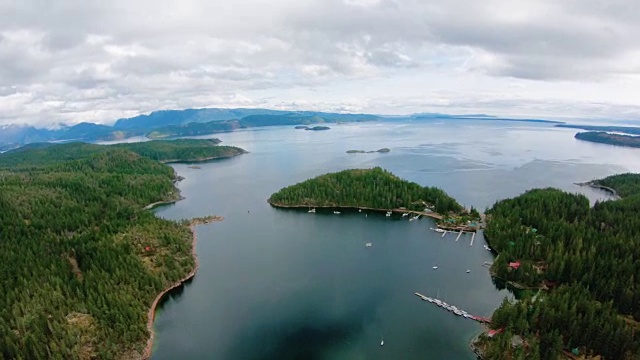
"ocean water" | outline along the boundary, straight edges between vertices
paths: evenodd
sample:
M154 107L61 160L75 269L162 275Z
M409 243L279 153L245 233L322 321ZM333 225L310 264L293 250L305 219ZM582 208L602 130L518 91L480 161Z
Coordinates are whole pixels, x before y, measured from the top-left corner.
M481 246L486 243L480 232L470 247L471 234L443 236L428 229L435 225L429 218L410 222L405 218L355 212L340 214L273 209L265 200L278 189L320 174L352 168L382 167L407 180L444 189L464 205L484 209L500 199L515 196L531 188L553 186L572 192L581 192L593 201L607 199L606 193L573 184L621 172L640 171L640 150L583 142L572 138L577 130L556 128L549 124L494 121L396 121L332 125L329 131L306 131L285 127L270 127L215 135L225 144L243 147L251 153L234 158L200 164L197 170L182 164L172 165L184 179L178 185L186 199L157 210L159 217L178 219L214 214L224 216L226 220L197 227L199 271L193 281L166 300L156 316L153 359L474 359L468 342L483 329L478 323L460 317L419 299L414 292L438 297L474 315L489 316L509 292L497 289L483 264L494 257ZM374 150L384 147L392 149L390 153L346 154L347 149Z

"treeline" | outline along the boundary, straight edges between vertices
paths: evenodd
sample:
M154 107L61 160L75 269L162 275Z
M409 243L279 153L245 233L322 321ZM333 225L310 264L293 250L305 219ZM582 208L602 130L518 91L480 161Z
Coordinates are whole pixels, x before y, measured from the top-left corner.
M532 343L542 334L556 333L564 349L580 348L590 353L604 355L606 359L638 358L640 346L640 338L631 336L634 331L619 318L616 312L631 319L640 320L640 245L640 220L637 216L640 207L640 174L624 174L593 182L614 189L625 196L622 200L599 202L591 209L588 199L581 195L569 194L556 189L541 189L533 190L515 198L498 202L487 212L489 220L485 233L492 246L499 254L492 267L492 271L497 277L528 287L550 288L549 294L540 296L539 302L523 301L541 315L516 319L517 327L510 321L506 325L494 318L493 328L506 326L510 333L523 335ZM606 320L607 326L588 326L582 321L586 314L575 309L601 309L602 305L615 311L595 311ZM552 311L560 315L558 319L544 323L544 316ZM570 297L569 304L553 300L561 296ZM587 337L575 336L586 328L590 329ZM495 314L511 307L524 305L504 305ZM541 354L542 359L556 359L552 356ZM553 290L560 285L564 290ZM491 342L495 346L501 342Z
M589 301L590 295L587 289L581 286L562 286L548 294L525 298L517 303L506 300L493 314L491 326L505 331L489 342L489 347L484 354L487 359L522 359L530 360L549 359L557 360L563 351L572 352L583 355L600 355L605 359L638 359L638 341L629 327L612 306L610 302ZM524 340L522 345L513 347L514 336L519 336Z
M610 176L603 179L596 180L592 181L593 184L610 188L615 190L618 195L622 197L629 197L635 195L640 195L640 177L638 174L626 173L627 174L622 174Z
M403 207L407 209L421 211L428 207L433 207L438 213L459 212L463 210L456 200L446 194L443 190L433 187L423 187L418 184L401 179L379 167L371 169L360 169L348 170L322 175L282 189L270 196L268 202L276 206L307 206L330 207L366 207L382 209L393 209Z
M157 161L198 161L206 159L225 158L247 153L243 149L231 146L219 146L220 140L216 139L176 139L178 140L153 141L133 143L125 143L110 145L100 145L78 142L60 144L44 143L30 144L15 150L10 151L0 155L0 168L27 169L49 165L55 163L65 162L85 157L91 154L103 153L117 149L127 150Z
M149 307L158 293L187 274L195 266L191 251L192 235L187 225L157 218L151 212L141 210L148 203L175 198L178 194L173 186L174 174L173 169L119 146L104 146L81 144L64 144L0 155L0 295L0 359L36 359L139 358L149 336L146 326ZM32 162L16 163L19 159ZM151 145L156 150L164 146ZM180 145L186 152L189 147ZM76 160L66 160L73 155Z
M636 136L619 134L615 134L604 132L580 132L574 136L576 139L606 144L612 145L634 147L640 147L640 136Z

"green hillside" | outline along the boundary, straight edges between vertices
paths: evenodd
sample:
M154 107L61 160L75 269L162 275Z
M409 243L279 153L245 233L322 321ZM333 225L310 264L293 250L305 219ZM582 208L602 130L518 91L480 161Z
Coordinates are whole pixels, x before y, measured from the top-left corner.
M418 184L401 179L387 171L377 167L372 169L355 169L322 175L283 189L271 195L268 201L275 206L307 206L330 207L365 207L381 209L393 209L403 207L407 209L421 211L428 207L433 207L438 213L459 212L463 208L442 190L434 187L423 187Z
M152 154L165 159L174 159L178 156L197 157L218 153L201 150L205 143L158 143L110 146L74 144L40 146L0 155L0 290L0 359L99 359L140 358L149 336L146 326L149 308L154 298L165 288L182 278L194 268L194 259L191 254L192 234L186 224L160 219L141 208L152 202L174 199L179 195L173 185L174 173L172 168L133 152Z

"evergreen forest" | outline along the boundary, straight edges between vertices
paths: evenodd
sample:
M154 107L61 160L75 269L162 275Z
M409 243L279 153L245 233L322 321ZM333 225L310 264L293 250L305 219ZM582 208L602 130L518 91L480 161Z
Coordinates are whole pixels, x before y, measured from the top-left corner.
M0 168L24 169L38 167L78 159L89 155L120 149L130 151L150 159L162 162L195 162L220 158L226 158L247 153L243 149L231 146L219 146L220 140L216 139L177 139L175 140L160 140L132 143L122 143L111 145L99 145L80 142L73 142L60 144L46 143L36 143L27 145L0 155Z
M282 189L271 196L268 201L274 206L281 206L338 207L388 209L406 208L410 210L421 211L428 207L432 208L437 212L443 214L463 211L462 206L454 199L438 188L432 187L423 187L418 184L404 180L379 167L369 169L353 169L322 175Z
M195 264L191 251L193 236L186 222L174 222L157 218L152 212L141 210L149 203L178 198L178 193L173 184L175 176L173 168L160 163L155 159L194 159L225 154L229 150L217 151L208 140L190 140L186 142L158 142L105 146L76 143L59 145L36 145L0 155L0 330L0 359L99 359L140 358L149 336L146 326L150 305L160 292L183 277L193 269Z
M632 147L636 148L640 147L640 138L638 135L634 135L616 134L604 132L580 132L573 136L577 139L587 141L612 145Z
M640 313L640 220L640 174L622 174L594 181L593 184L610 187L623 197L619 200L598 202L591 208L587 197L550 188L532 190L512 199L500 201L487 211L488 222L485 234L493 249L499 253L491 269L495 276L519 288L542 289L537 293L526 291L521 301L513 303L506 300L493 315L491 327L505 331L487 343L489 348L485 354L491 359L556 359L564 351L576 354L599 355L606 359L638 359L640 355L640 340L638 336ZM512 335L522 336L526 345L512 348Z

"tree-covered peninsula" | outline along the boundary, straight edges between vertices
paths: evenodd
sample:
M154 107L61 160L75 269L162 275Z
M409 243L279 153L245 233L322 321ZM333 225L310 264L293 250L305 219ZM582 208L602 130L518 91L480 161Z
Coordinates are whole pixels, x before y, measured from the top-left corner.
M575 135L576 139L593 142L612 145L640 148L640 136L636 135L632 135L616 134L604 132L580 132Z
M372 169L353 169L322 175L282 189L271 196L267 201L272 205L278 207L336 207L387 209L393 209L404 208L409 210L422 211L427 207L432 208L437 212L443 214L463 211L462 206L454 199L438 188L432 187L424 187L418 184L401 179L387 171L377 167Z
M147 326L149 308L157 295L192 272L195 265L192 249L193 236L187 224L160 219L143 209L148 203L174 199L178 196L173 169L150 158L156 157L179 160L181 155L193 159L214 154L202 151L201 146L208 147L207 141L195 141L189 146L182 142L178 151L174 144L157 143L105 146L83 144L41 145L0 155L0 294L0 359L103 359L140 358L150 335Z
M535 296L525 293L521 301L514 303L506 301L494 312L491 328L503 331L493 338L480 341L486 348L485 355L490 359L557 359L562 351L591 355L600 355L607 359L637 359L640 355L640 339L638 335L640 315L640 257L640 221L637 215L640 208L640 174L622 174L592 182L613 189L623 197L619 200L600 202L591 207L586 197L553 189L532 190L515 198L497 202L487 213L488 222L485 234L491 245L499 254L492 267L492 274L521 288L542 288ZM514 338L524 339L524 345L511 347Z
M173 162L197 162L231 157L247 153L243 149L231 146L219 146L220 140L216 139L179 139L175 140L161 140L133 143L123 143L105 146L80 142L64 143L65 144L38 143L30 144L14 150L8 151L0 156L0 167L23 168L46 165L82 158L90 154L97 154L118 149L130 151L150 159L166 163Z

